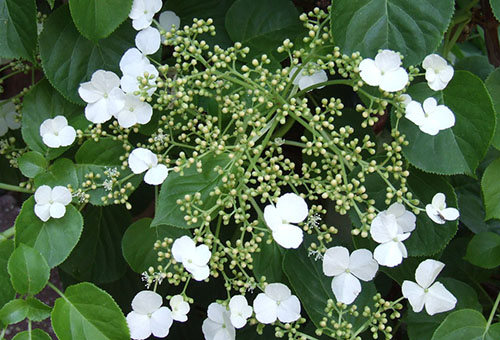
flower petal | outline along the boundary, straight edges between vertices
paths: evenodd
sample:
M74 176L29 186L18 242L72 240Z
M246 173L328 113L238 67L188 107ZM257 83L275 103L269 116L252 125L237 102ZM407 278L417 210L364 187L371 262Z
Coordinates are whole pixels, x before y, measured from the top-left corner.
M440 210L446 208L446 196L442 193L439 193L435 194L431 202L432 206Z
M148 27L138 33L135 38L135 43L138 49L145 55L149 55L153 54L157 52L159 48L161 43L160 32L156 28Z
M302 221L307 218L308 214L308 207L306 202L303 198L298 195L294 193L288 193L283 195L279 198L277 202L276 207L281 218L285 220L290 223L298 223Z
M260 323L267 324L273 323L277 319L277 315L278 307L276 301L272 299L263 293L258 294L253 303L253 306L256 318Z
M45 204L49 203L52 197L52 188L46 185L41 185L43 186L38 187L34 195L35 202L39 204Z
M369 281L373 279L378 270L378 263L374 259L372 254L369 250L365 249L357 249L350 254L349 268L352 274L353 274L358 278L364 281Z
M193 255L192 256L193 261L195 264L200 266L205 265L208 263L212 255L211 251L210 250L207 245L204 244L200 244L202 245L197 246Z
M423 308L425 300L425 293L424 289L414 282L405 280L402 285L402 293L405 298L408 299L413 309L413 311L417 313L421 311Z
M172 26L175 26L176 30L180 28L180 17L176 15L173 11L165 11L160 14L159 19L159 23L162 28L167 32L169 32L172 30Z
M451 221L458 219L459 215L460 217L459 211L455 208L447 208L443 210L442 209L441 214L446 220Z
M426 207L426 212L429 218L434 222L438 224L443 224L445 223L445 219L444 218L441 214L439 210L435 208L432 204L427 204Z
M336 276L341 274L346 271L349 267L349 252L347 248L339 246L337 246L328 249L325 253L323 259L323 273L327 276Z
M277 227L282 225L282 219L278 212L277 208L274 205L270 204L264 208L264 219L268 227L272 230Z
M202 328L202 332L206 340L214 340L217 333L222 329L222 325L213 321L208 318L203 321Z
M89 103L85 108L85 117L93 123L98 124L103 123L111 119L112 115L108 111L108 107L106 99L103 98L94 103Z
M425 289L431 286L431 285L435 280L444 267L444 263L431 259L427 259L420 263L416 270L415 275L416 281L421 287Z
M379 86L383 90L389 92L395 92L404 89L408 82L409 78L408 74L404 68L399 68L394 71L388 72L382 75Z
M133 311L140 314L148 314L152 313L156 311L160 308L162 304L162 300L163 300L161 296L155 292L147 290L143 290L136 294L131 303Z
M76 133L75 129L71 126L66 126L60 130L59 135L61 146L68 146L72 144L76 138Z
M331 285L331 287L337 301L347 304L350 304L354 301L361 291L361 285L358 279L353 275L345 272L340 275L333 278Z
M47 133L42 136L42 140L44 143L46 145L50 148L59 148L61 145L61 138L51 133Z
M425 114L424 112L421 104L415 101L411 101L406 107L405 114L405 118L406 118L418 126L421 126L426 120Z
M270 298L276 301L282 301L287 299L291 296L291 292L289 288L285 285L281 283L271 283L266 286L265 290L265 294Z
M396 52L392 51L393 50L384 49L377 54L375 58L375 63L378 69L379 69L383 72L395 71L400 67L401 63L401 59L400 55Z
M177 262L181 262L187 257L191 254L195 252L195 244L193 240L189 237L187 236L183 236L181 237L176 239L173 244L171 249L173 257Z
M384 211L376 216L372 222L370 229L371 236L375 242L379 243L383 243L391 241L397 235L398 229L397 221L394 215L388 214Z
M453 127L455 124L455 116L454 114L447 106L443 105L438 105L432 114L432 118L436 123L438 130L442 130Z
M37 217L38 217L44 222L48 221L50 218L50 212L51 204L46 203L44 204L35 204L34 208L34 212Z
M272 234L274 239L278 244L284 248L289 249L295 249L299 247L303 241L303 230L296 226L289 224L284 224L277 226L273 229Z
M172 312L172 316L173 320L181 322L183 322L187 321L187 314L188 314L190 310L190 306L184 299L182 295L176 295L171 298L169 302Z
M72 200L72 196L70 190L63 186L56 186L52 189L51 196L52 200L55 202L62 203L60 204L66 205L70 204Z
M300 317L301 308L299 300L296 296L292 295L287 299L280 302L277 309L277 317L281 322L286 323L292 322L298 320Z
M209 319L219 324L223 324L224 322L224 316L223 316L227 311L226 307L218 303L212 302L208 307L207 314Z
M168 175L168 168L163 164L158 164L147 171L145 175L144 180L147 184L154 185L159 185L163 183L167 177Z
M157 165L157 156L151 151L147 149L143 148L137 148L132 151L128 159L128 163L130 168L135 174L139 174Z
M156 311L151 314L150 325L151 330L152 334L156 337L162 338L167 336L172 325L173 321L170 309L166 307L161 307Z
M380 69L376 65L374 60L370 59L363 59L359 65L360 75L364 82L371 86L377 86L380 84L382 76Z
M425 304L426 312L431 316L435 314L451 310L456 307L457 300L454 295L449 292L440 282L435 282L428 290L425 299Z
M377 262L381 265L389 267L393 267L401 264L404 255L400 247L401 242L389 241L389 242L381 244L375 248L374 253L374 257Z
M130 335L132 339L141 340L148 338L151 334L150 324L150 320L148 316L144 314L140 314L133 311L128 314L126 318L129 330L130 330Z
M56 219L61 218L65 215L66 211L65 205L62 204L57 202L55 202L50 205L50 215L51 217Z

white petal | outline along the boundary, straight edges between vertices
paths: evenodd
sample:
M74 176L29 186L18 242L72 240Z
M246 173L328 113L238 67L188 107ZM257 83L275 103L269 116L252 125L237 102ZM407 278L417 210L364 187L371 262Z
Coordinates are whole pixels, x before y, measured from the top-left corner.
M399 98L402 104L406 107L412 100L411 96L407 94L403 94L399 96Z
M182 236L182 237L176 239L173 244L171 249L174 259L178 262L183 262L184 258L190 256L190 254L194 253L196 248L194 242L190 237L186 236Z
M429 204L427 204L426 207L426 212L429 218L431 218L432 221L438 224L443 224L445 223L445 219L444 218L441 214L439 210L434 207L433 205Z
M202 325L202 331L204 336L206 340L214 340L217 333L222 329L222 325L213 321L208 318L206 319L205 319Z
M331 285L334 294L337 301L347 304L350 304L354 301L361 291L361 285L358 279L353 275L349 273L344 273L340 275L333 278Z
M415 275L416 281L423 289L430 287L444 267L444 263L431 259L427 259L420 263L416 270Z
M413 309L413 311L417 313L421 311L423 308L425 300L425 293L424 289L414 282L405 280L402 285L402 293L405 298L408 299Z
M429 315L433 315L439 313L451 310L456 306L457 300L440 282L436 282L429 288L425 298L425 305L426 311Z
M295 249L299 247L303 241L303 230L296 226L288 224L282 224L273 228L272 234L274 239L278 244L284 248L288 249L292 248Z
M41 204L46 204L50 202L52 195L52 190L49 186L45 185L41 185L43 186L38 187L34 195L35 202Z
M151 119L153 112L151 105L146 102L142 102L140 101L135 107L134 111L137 119L137 123L142 124L147 124Z
M171 326L173 322L170 309L166 307L161 307L156 311L152 313L150 321L150 325L151 331L154 336L159 338L163 338L167 336L169 332Z
M70 204L72 200L72 196L70 190L63 186L56 186L52 189L51 196L52 200L55 202L62 203L60 204L66 205Z
M204 265L208 263L210 259L212 254L207 245L203 244L197 246L193 255L192 256L193 262L198 265Z
M172 312L172 318L176 321L183 322L187 321L187 314L189 313L190 309L190 305L183 299L182 295L174 295L170 300L170 304Z
M428 69L438 69L438 70L446 67L448 65L447 64L446 60L437 54L431 54L427 56L426 56L423 61L422 63L422 67L427 70Z
M272 230L282 225L282 219L278 212L277 208L274 205L270 204L271 205L267 205L264 209L264 219L268 227Z
M403 255L399 244L403 244L399 242L390 241L386 243L383 243L376 247L374 251L374 257L377 262L381 265L389 267L393 267L398 265L402 262L404 253Z
M230 317L231 324L236 328L238 329L243 328L246 324L247 320L248 319L238 314L234 314L232 313Z
M136 48L131 48L125 52L120 61L119 65L121 70L123 74L136 74L137 69L143 69L150 64L149 60Z
M373 86L377 86L380 84L382 76L380 69L376 66L375 61L371 59L365 59L363 60L362 60L359 66L360 71L360 75L363 81L369 85Z
M287 299L280 302L277 309L277 317L281 322L286 323L292 322L298 320L300 317L301 308L299 300L296 296L292 295Z
M53 218L57 218L55 219L62 218L65 214L66 210L65 205L62 204L57 202L55 202L50 205L50 216Z
M415 229L416 225L416 217L413 213L409 211L405 211L405 213L400 216L396 219L397 223L400 228L401 229L397 232L400 233L407 233L411 232Z
M403 215L406 210L403 204L396 202L392 204L391 205L386 211L389 214L391 214L395 216L396 217Z
M379 87L383 90L389 92L395 92L404 89L409 79L408 75L405 69L399 68L400 69L383 74L381 78Z
M159 32L156 28L148 27L137 34L135 39L135 43L137 47L143 54L148 55L153 54L157 52L160 46L161 41Z
M447 106L443 105L438 105L431 115L434 120L437 124L437 129L442 130L455 126L455 116L454 114Z
M433 207L440 210L446 208L446 196L442 193L439 193L435 194L431 202Z
M375 218L372 222L370 229L371 236L375 242L379 243L383 243L391 241L397 235L398 229L397 221L394 215L387 214L386 212L380 212Z
M88 103L93 103L101 99L102 97L102 93L98 92L92 84L92 82L89 82L91 81L80 84L78 91L79 94L82 99L83 100Z
M151 334L150 325L150 320L148 316L144 314L139 314L133 311L128 314L126 318L129 330L130 330L130 335L132 339L141 340L148 338Z
M184 266L185 266L186 270L192 274L194 280L198 281L202 281L209 277L210 273L210 271L208 265L201 266L189 264L183 262Z
M108 93L113 89L119 86L119 78L114 72L102 70L98 70L93 73L91 80L92 85L98 90L104 93Z
M106 99L102 98L96 102L88 104L85 109L85 117L91 122L96 124L103 123L111 119L112 115L108 111L108 104Z
M35 204L34 211L35 215L41 219L44 222L48 221L50 218L50 209L51 205L47 203L45 204Z
M289 288L285 285L281 283L271 283L266 286L265 290L265 294L272 299L276 301L282 301L287 299L291 296L291 292Z
M349 268L349 252L347 248L339 246L328 248L324 255L323 262L323 273L327 276L336 276L342 274L345 270Z
M133 150L129 156L128 161L130 169L136 174L139 174L157 165L157 156L151 151L147 149L143 148L138 148Z
M435 110L437 106L437 102L435 98L431 97L428 97L423 103L423 110L424 110L426 114L430 114Z
M135 30L141 30L146 28L150 26L152 22L154 14L150 13L147 13L132 21L132 25Z
M66 118L64 116L58 115L52 119L52 124L54 131L60 132L64 127L68 126L68 122Z
M308 215L308 209L307 204L303 198L296 194L292 193L288 193L283 195L279 198L277 202L276 207L281 218L285 220L289 223L298 223L303 221Z
M454 70L452 66L449 65L447 66L439 72L439 77L441 80L445 85L446 86L451 79L452 79L454 74Z
M51 133L47 133L42 136L42 139L45 145L46 145L50 148L59 148L61 145L61 141L60 137L55 135Z
M6 122L4 118L0 116L0 137L4 136L8 131L8 127Z
M437 135L439 133L439 129L436 122L432 119L429 117L424 121L422 125L419 126L420 130L425 133L430 135L433 136Z
M160 14L159 21L160 25L166 32L170 32L172 30L172 26L174 25L176 29L180 28L180 18L174 12L170 11L165 11Z
M364 281L369 281L373 279L375 275L378 270L378 266L377 262L373 259L373 255L369 250L365 249L359 249L354 251L353 251L350 257L349 266L350 271L358 278Z
M116 87L109 92L109 95L107 101L107 106L108 112L110 115L114 115L121 110L122 110L125 104L125 93L120 88Z
M152 313L156 311L160 308L162 304L162 300L163 300L161 296L155 292L147 290L144 290L136 294L131 303L133 311L140 314L148 314Z
M247 320L252 314L252 307L249 306L246 298L242 295L236 295L231 298L229 305L231 315L230 317L232 325L236 328L241 328L245 325Z
M456 220L459 216L460 215L458 210L454 208L447 208L445 209L444 209L440 212L441 214L446 220L451 221Z
M401 64L401 59L400 55L396 52L386 49L381 51L376 55L375 59L375 63L378 69L379 69L383 72L388 72L397 70Z
M264 293L258 294L253 303L254 310L256 319L261 323L268 324L273 323L277 318L277 313L278 307L276 301L270 298Z
M76 133L75 129L71 126L67 126L60 130L59 134L61 145L62 146L68 146L72 144L76 138Z
M406 107L405 114L405 118L406 118L418 126L420 126L425 123L426 118L421 104L415 101L411 101Z
M209 319L219 324L223 324L224 322L224 314L227 310L226 307L218 303L212 302L208 307L207 314Z
M144 180L147 184L154 185L158 185L162 184L167 177L168 175L168 169L165 165L161 164L158 164L147 171L145 175Z
M119 125L123 128L129 128L131 127L137 123L137 118L134 112L131 111L126 108L122 109L124 110L119 111L116 115Z

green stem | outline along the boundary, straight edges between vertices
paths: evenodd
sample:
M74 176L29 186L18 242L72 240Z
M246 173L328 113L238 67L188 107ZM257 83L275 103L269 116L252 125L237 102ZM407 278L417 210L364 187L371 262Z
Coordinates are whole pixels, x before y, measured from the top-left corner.
M7 240L15 235L15 227L13 226L1 233L0 234L0 243Z
M19 186L12 185L4 183L0 183L0 189L17 192L26 193L33 193L33 191L29 189L23 188Z
M498 294L492 309L488 319L486 327L484 332L482 338L484 338L488 331L490 327L494 317L496 311L500 302L500 293Z
M4 336L6 332L7 328L8 327L5 327L0 334L0 340L4 340Z
M66 298L66 297L63 292L62 292L53 284L49 281L47 284L47 286L48 286L53 290L62 298L68 302L70 301Z

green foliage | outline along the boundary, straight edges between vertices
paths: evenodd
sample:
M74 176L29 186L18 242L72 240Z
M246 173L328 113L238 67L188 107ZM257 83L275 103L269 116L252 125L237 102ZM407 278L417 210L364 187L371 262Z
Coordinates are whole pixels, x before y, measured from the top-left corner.
M57 336L61 340L72 340L76 338L89 338L97 340L126 340L130 339L129 331L126 322L125 317L116 303L109 294L94 285L87 283L81 283L67 288L63 297L57 299L54 306L51 317L52 325Z
M486 219L496 218L499 219L500 217L500 182L498 179L498 175L500 172L500 159L497 159L488 166L485 171L481 181L481 185L485 204L486 214Z
M89 40L96 41L107 37L127 18L131 8L133 0L111 0L106 1L90 0L70 0L69 5L72 17L76 27L81 34Z
M258 279L265 275L267 282L284 282L285 276L283 272L282 266L285 250L273 241L270 234L268 232L260 244L260 252L255 253L253 259L253 271L257 279Z
M469 243L467 248L466 259L471 263L482 268L494 268L500 265L500 237L498 234L491 232L482 232L474 236Z
M12 285L8 271L7 267L8 261L14 249L14 242L10 240L0 241L0 308L6 303L15 297L16 293Z
M498 0L490 0L490 4L494 14L498 21L499 19L500 21L500 1Z
M37 43L37 34L36 17L37 13L35 0L30 0L21 2L13 0L0 0L0 56L6 58L23 58L30 61L34 61L34 54Z
M360 0L356 1L344 0L332 1L331 20L332 32L336 45L340 46L344 54L359 51L365 58L373 58L379 49L389 49L401 52L404 57L404 65L414 65L420 63L425 56L433 52L441 42L443 34L447 29L453 13L454 1L450 0L435 1L431 0L424 0L417 2L410 0Z
M34 178L39 174L45 171L48 166L48 162L44 156L38 152L34 151L31 151L24 154L19 158L18 162L19 168L23 175L30 178Z
M28 314L28 306L26 300L20 299L14 299L3 306L0 310L0 321L6 325L18 323L26 318Z
M493 146L500 150L500 99L498 95L500 92L500 69L497 69L490 74L487 79L485 83L490 94L493 102L495 111L496 111L497 123L494 137L492 141ZM500 1L497 1L498 5L500 8Z
M451 313L441 324L436 330L433 335L432 340L446 340L459 339L482 340L494 340L500 338L500 322L492 325L488 323L480 312L470 309L464 309Z
M11 339L16 340L51 340L51 338L47 333L40 329L35 329L30 332L28 331L24 331L19 333L13 338Z
M41 291L47 283L50 275L50 270L46 260L44 258L38 251L21 243L17 247L13 252L8 262L8 270L14 289L20 294L25 294L34 295Z
M25 300L28 306L28 311L27 316L29 320L37 322L44 320L50 316L52 309L52 308L47 305L39 300L33 297L29 297Z

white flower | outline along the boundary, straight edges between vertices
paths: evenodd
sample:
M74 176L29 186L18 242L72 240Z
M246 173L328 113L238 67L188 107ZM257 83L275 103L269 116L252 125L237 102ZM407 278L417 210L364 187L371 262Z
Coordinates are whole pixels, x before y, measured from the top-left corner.
M139 97L135 96L129 93L125 97L125 104L122 110L116 113L116 117L120 126L124 128L128 128L136 124L147 124L151 119L153 112L151 105L146 102L141 101Z
M85 115L88 120L94 123L103 123L110 119L115 113L122 109L124 104L123 91L119 88L120 80L116 74L110 71L96 70L92 76L90 81L80 84L78 91L81 98L88 103L85 109Z
M307 72L306 68L303 68L298 75L294 76L300 65L299 63L297 66L292 68L289 75L292 80L293 78L293 84L299 86L300 90L302 90L317 84L322 83L327 81L328 79L327 73L323 70L319 70L315 71L312 75ZM319 89L324 88L324 86L318 87L316 88Z
M52 119L46 119L40 126L40 134L44 143L51 148L57 148L71 145L74 141L76 137L76 132L73 127L68 125L67 119L63 116L57 116Z
M123 75L120 81L121 88L127 93L135 93L136 91L140 91L140 84L147 73L148 81L147 83L148 87L146 91L150 97L156 90L155 85L159 72L139 50L135 48L131 48L125 52L120 61L120 68L123 74Z
M202 331L206 340L235 340L235 329L231 323L230 318L230 312L222 305L214 302L209 305L207 313L209 317L203 321L202 327Z
M160 47L161 42L160 33L156 28L149 27L142 30L137 34L135 39L135 43L137 47L144 55L148 55L156 53Z
M138 148L133 150L129 156L128 161L129 166L133 173L140 174L146 171L145 175L144 180L147 184L153 185L157 185L162 184L168 175L168 168L163 164L158 164L158 158L154 153L147 149L142 148Z
M378 264L373 258L372 253L366 249L359 249L354 251L349 256L348 248L338 246L330 248L325 252L323 262L323 271L326 276L334 276L331 285L332 289L337 301L348 304L354 301L361 291L361 285L359 279L366 281L372 280L378 269Z
M378 214L372 222L370 232L373 240L380 244L375 248L374 255L375 260L381 265L391 267L399 265L403 259L407 257L407 252L406 248L402 242L408 238L415 227L416 218L414 214L407 211L402 204L394 203L389 208L389 209Z
M437 135L441 129L442 130L453 127L455 124L455 117L452 111L446 105L437 105L436 98L430 97L423 102L423 107L419 102L411 101L406 107L406 112L405 117L418 126L422 132L431 135Z
M264 218L266 223L271 230L273 237L278 244L285 248L298 248L302 242L303 238L303 232L301 228L291 223L298 223L303 221L308 215L308 209L307 204L303 198L293 193L287 193L279 198L277 202L276 207L271 204L266 206L264 210Z
M70 204L72 200L72 196L70 192L66 187L60 186L56 186L52 188L46 185L42 185L35 191L34 198L36 203L34 207L35 215L39 217L44 222L48 221L51 218L60 219L66 214L66 205Z
M193 278L198 281L201 281L208 278L210 272L209 270L208 263L211 257L211 253L207 245L204 244L196 246L194 241L187 236L182 236L174 241L171 252L176 261L182 263L186 270L193 275Z
M253 303L253 307L258 321L265 324L269 324L274 322L278 319L284 323L289 323L298 320L300 317L301 308L299 300L295 295L291 295L291 291L286 285L279 283L273 283L266 286L264 293L258 294Z
M414 311L418 313L423 309L424 305L427 313L431 315L451 310L455 307L457 300L440 282L434 282L436 278L444 267L444 263L431 259L427 259L419 264L415 273L416 283L414 282L405 280L402 285L402 293L404 297L408 299Z
M155 337L162 338L167 336L173 321L170 309L168 307L162 306L162 297L158 294L154 292L145 290L138 293L132 301L132 311L128 314L126 318L132 339L147 339L152 333Z
M423 68L426 70L425 77L427 81L430 88L435 91L443 90L451 80L454 74L454 70L452 66L448 65L445 59L440 56L436 54L431 54L426 56L422 64Z
M129 18L133 19L132 24L135 30L140 30L149 27L151 24L154 16L157 12L161 10L162 4L162 0L134 0L131 10L129 14Z
M181 322L183 322L187 321L187 314L188 314L190 310L190 306L184 299L182 295L176 295L171 298L169 303L172 310L172 316L173 320Z
M17 118L17 113L15 104L11 101L0 101L0 137L5 135L9 129L13 130L18 129L21 125Z
M242 295L237 295L232 297L229 303L230 315L230 319L233 326L238 329L244 327L246 323L248 318L252 315L252 311L253 311L252 307L248 305L247 299Z
M440 224L444 224L446 220L451 221L456 220L459 216L459 211L455 208L446 208L446 196L442 193L437 193L433 198L431 204L426 204L426 212L429 217L436 223Z
M402 90L408 82L409 78L405 69L401 67L401 59L399 54L390 50L382 50L376 55L375 60L367 58L362 60L359 66L360 74L363 81L372 86L378 86L383 90L389 92L394 92Z
M167 32L171 32L174 26L176 30L180 28L180 18L172 11L165 11L160 14L159 21L160 26Z

